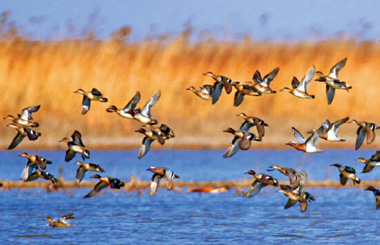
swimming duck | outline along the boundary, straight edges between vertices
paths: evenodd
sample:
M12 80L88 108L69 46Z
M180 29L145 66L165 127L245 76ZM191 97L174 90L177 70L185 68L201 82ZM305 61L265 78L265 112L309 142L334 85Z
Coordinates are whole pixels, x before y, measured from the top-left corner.
M16 129L18 132L14 138L13 139L11 143L8 147L9 150L13 149L18 146L25 137L28 136L28 139L32 141L37 140L40 135L41 137L41 133L29 128L25 126L22 126L18 124L14 123L11 123L6 126L9 127Z
M161 91L159 91L151 97L146 103L143 109L142 110L140 109L129 110L127 113L131 114L135 120L142 122L140 123L149 124L156 124L159 122L155 119L152 119L151 117L151 113L152 107L156 104L159 99L161 95Z
M105 172L103 168L100 167L100 165L92 163L83 163L79 161L77 161L76 164L81 166L78 167L75 179L75 184L79 184L83 179L87 171L95 171L101 173Z
M270 84L279 72L279 67L276 67L275 69L268 74L262 79L260 72L257 69L253 76L253 78L252 78L255 83L254 88L261 93L269 94L272 93L276 93L276 91L275 91L270 88Z
M339 80L338 77L341 67L342 69L345 65L347 60L347 58L345 58L339 62L334 66L330 69L329 75L324 76L322 72L318 71L315 73L320 77L315 80L315 81L324 82L326 83L326 89L328 104L331 104L335 94L335 89L341 89L349 91L352 87L353 86L350 86L345 82Z
M340 172L340 182L343 186L344 185L346 184L348 179L352 179L354 184L356 184L354 183L360 184L360 179L355 175L356 173L355 169L351 167L347 166L343 167L342 165L336 163L329 166L334 166L338 168Z
M35 172L29 175L29 177L24 181L26 182L33 181L39 178L40 178L51 181L54 184L58 183L58 180L50 173L44 170L40 170L37 165L36 167L35 165Z
M236 89L237 90L235 94L234 101L234 106L236 106L236 107L240 105L244 99L244 97L245 95L250 96L261 96L261 92L260 92L256 89L252 83L248 82L241 84L238 82L233 82L232 84Z
M110 177L101 177L100 175L96 174L92 176L92 178L96 178L100 180L94 187L93 190L88 193L84 198L89 198L96 195L103 189L107 187L109 187L112 189L119 189L124 186L125 186L125 183L122 181L116 178Z
M327 141L336 142L343 142L346 140L344 139L343 139L336 135L341 125L345 123L349 120L349 117L345 117L345 118L339 120L331 124L330 124L329 120L326 120L329 125L330 125L327 130L327 132L323 133L320 137L325 140ZM314 130L311 131L307 133L313 133L316 131Z
M310 193L306 192L301 192L295 191L290 187L285 185L281 185L281 189L277 191L285 194L284 195L288 197L288 202L285 204L284 209L289 209L287 208L293 207L298 201L300 204L300 209L302 213L306 211L308 206L308 202L315 201L315 199Z
M151 166L148 170L154 173L151 179L150 191L150 195L153 195L157 193L157 189L160 181L162 178L166 178L167 189L168 191L172 190L174 186L173 179L174 178L180 178L180 176L176 174L171 170L164 167L155 167Z
M255 178L249 189L244 193L244 197L247 198L251 198L261 191L260 190L268 185L278 186L278 181L271 176L264 174L256 174L256 172L252 170L249 170L246 174L254 175L252 176Z
M112 105L108 108L105 110L110 113L115 112L119 115L124 118L133 119L133 115L130 112L130 111L135 109L140 100L140 94L138 91L134 96L123 109L118 109L116 106Z
M59 141L59 142L63 142L67 143L68 147L68 150L66 151L65 160L67 162L74 158L75 154L77 153L81 154L83 160L85 160L85 158L90 158L90 154L89 150L86 149L85 146L82 141L82 136L80 132L76 130L75 130L71 137L72 137L72 141L68 138L66 137Z
M224 87L227 94L230 94L232 90L232 81L231 79L221 75L216 75L212 73L214 72L207 72L202 75L204 75L212 77L215 81L213 88L212 99L212 104L215 104L218 100L222 92L223 88Z
M82 115L86 114L90 109L91 103L91 101L107 102L108 100L107 98L103 96L103 95L98 89L94 88L90 91L86 92L84 90L80 89L79 89L73 93L78 93L83 95L82 106Z
M376 209L380 209L380 190L375 188L376 187L371 186L367 188L364 190L368 190L373 192L375 196L376 200Z
M314 99L315 97L314 95L310 95L307 93L307 89L309 85L309 84L313 77L315 72L315 68L313 65L307 72L303 79L302 79L300 83L296 77L293 77L292 83L292 89L286 87L280 90L281 91L289 92L290 93L299 98L308 99Z
M144 128L141 128L137 130L134 132L138 132L146 136L143 138L142 145L140 148L139 152L138 159L140 159L147 154L148 151L150 150L151 144L154 140L157 140L162 146L165 142L164 136L156 131L152 130L148 130Z
M40 125L36 122L31 121L33 120L32 114L33 112L37 112L40 108L40 105L36 105L38 106L30 106L26 108L23 109L21 115L19 114L17 118L11 115L4 117L4 119L8 119L13 121L11 122L18 124L22 126L31 127L37 127Z
M328 121L325 121L314 133L305 140L303 136L296 128L292 127L292 132L295 137L299 142L299 143L292 141L285 144L291 146L300 151L305 151L303 152L310 153L323 152L323 151L317 148L316 145L321 135L325 133L329 126Z
M257 137L252 133L249 132L245 130L235 130L231 128L228 128L222 132L227 132L232 134L235 136L232 142L232 144L227 150L223 156L225 158L231 157L235 154L236 154L239 149L243 150L247 150L250 148L252 139L253 140L258 141L262 141L261 137Z
M197 90L194 86L192 86L186 89L187 90L194 92L197 96L205 100L211 100L212 98L213 93L214 89L213 85L202 85L204 86L199 88L201 89Z
M28 161L23 171L20 179L24 181L26 181L31 174L32 174L33 170L36 166L38 166L42 169L46 169L47 164L52 164L52 161L50 161L39 155L29 155L28 153L24 152L19 155L22 157L24 157L28 159Z
M355 150L358 150L361 146L365 137L367 140L367 144L371 144L375 139L376 136L375 131L375 130L380 128L380 127L375 124L376 123L364 122L359 122L355 120L352 120L347 123L354 123L358 125L359 127L356 134L357 134L356 142L355 146Z
M380 166L380 151L376 151L376 153L375 154L371 156L371 158L367 160L368 159L360 158L356 159L356 161L359 161L365 163L365 167L363 169L362 173L367 173L371 171L376 166Z
M267 170L270 171L277 170L289 178L290 185L289 187L293 190L298 191L296 192L301 193L305 187L307 179L307 173L303 171L302 173L295 170L291 168L287 167L282 167L276 164L274 164Z
M60 218L54 221L53 220L51 217L47 217L46 220L49 221L50 225L50 227L58 227L65 228L73 226L70 223L69 225L70 219L76 218L72 216L74 215L73 213L69 213L68 215L63 216Z
M238 116L242 117L245 121L241 124L240 129L240 130L244 130L249 131L250 128L254 126L256 126L259 137L263 138L265 134L265 130L264 126L268 127L270 126L261 119L253 116L248 116L244 113L240 113L236 116Z

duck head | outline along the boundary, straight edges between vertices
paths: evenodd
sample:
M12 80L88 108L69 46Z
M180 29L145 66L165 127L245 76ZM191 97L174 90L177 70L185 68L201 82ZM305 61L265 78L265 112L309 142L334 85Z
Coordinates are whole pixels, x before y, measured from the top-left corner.
M108 106L110 107L106 109L106 111L111 113L112 112L116 112L117 111L117 107L113 105L110 105L112 106Z
M64 137L63 139L58 142L62 142L67 143L71 141L68 137Z
M257 173L253 170L250 170L244 174L249 174L255 176L256 174Z
M334 166L338 168L342 167L340 164L336 163L333 164L329 166Z

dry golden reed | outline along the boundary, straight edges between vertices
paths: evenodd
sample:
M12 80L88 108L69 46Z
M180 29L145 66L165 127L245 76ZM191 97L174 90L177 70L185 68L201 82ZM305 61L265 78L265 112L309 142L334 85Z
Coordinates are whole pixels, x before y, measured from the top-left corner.
M303 133L317 127L326 119L333 121L349 116L356 119L380 123L380 119L377 112L380 107L379 93L380 71L380 46L379 42L326 41L317 43L305 42L290 43L258 42L248 39L238 42L219 42L211 40L191 43L184 34L171 41L148 40L138 43L128 43L117 41L32 41L17 39L0 41L0 104L0 116L15 115L28 106L41 104L41 109L32 116L40 123L41 138L34 142L24 140L18 148L55 148L64 149L66 145L57 141L79 129L82 134L84 143L90 148L139 148L143 135L133 132L142 125L136 121L121 118L114 113L107 113L105 109L111 104L122 108L138 90L142 96L138 107L142 107L152 94L161 89L162 96L152 111L152 116L173 129L176 135L163 146L155 143L151 148L158 149L177 147L205 147L209 148L226 147L232 139L231 135L221 132L228 127L238 128L243 120L235 115L241 112L263 118L270 126L262 143L254 142L253 147L285 147L285 143L293 139L291 127L295 127ZM254 98L246 96L241 106L233 107L234 92L228 95L223 91L219 101L214 105L195 96L187 87L213 83L212 79L201 74L209 71L227 76L236 81L250 81L257 68L264 76L277 66L281 69L271 85L278 93ZM301 79L312 65L324 73L344 57L348 57L347 65L340 71L340 78L354 87L350 92L338 90L332 105L327 105L324 83L311 82L308 92L317 96L314 100L303 100L277 90L290 85L293 75ZM88 91L96 87L109 99L108 103L93 102L87 115L81 116L82 96L72 92L80 88ZM339 134L348 141L342 144L321 143L321 147L353 147L357 125L345 124ZM16 130L5 127L7 123L4 119L0 131L2 136L1 147L5 149L16 134ZM375 147L376 142L369 146Z

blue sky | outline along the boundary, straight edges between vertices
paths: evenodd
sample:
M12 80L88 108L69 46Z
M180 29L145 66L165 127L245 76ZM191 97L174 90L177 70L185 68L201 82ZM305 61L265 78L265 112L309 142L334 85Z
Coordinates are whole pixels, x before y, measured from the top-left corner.
M61 39L77 37L90 28L97 30L97 38L108 38L112 32L124 26L132 26L131 41L139 41L149 35L176 34L182 31L187 22L195 29L192 38L197 39L203 31L207 31L209 36L219 39L236 40L248 34L254 39L259 40L285 41L292 40L320 40L339 37L354 38L361 40L376 40L380 38L380 1L329 0L299 1L276 1L272 0L258 1L244 1L240 0L214 1L197 0L187 1L169 0L159 1L137 0L128 1L116 0L78 0L1 0L0 5L0 11L10 11L9 20L14 22L21 31L36 39Z

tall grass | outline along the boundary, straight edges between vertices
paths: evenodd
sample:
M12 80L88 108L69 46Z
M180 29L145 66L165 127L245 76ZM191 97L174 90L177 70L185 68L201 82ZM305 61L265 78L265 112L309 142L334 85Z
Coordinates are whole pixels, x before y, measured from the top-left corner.
M377 112L380 107L379 93L380 71L380 44L376 42L330 41L315 43L304 42L290 43L258 42L247 39L240 42L220 42L209 40L193 43L189 41L187 35L184 34L170 41L147 40L139 43L128 43L117 41L97 41L93 40L44 42L13 38L0 40L0 104L0 115L17 114L27 106L41 104L41 109L33 116L40 124L41 138L34 142L25 141L20 144L19 148L65 148L64 144L58 142L61 138L71 135L76 128L82 133L84 143L90 147L109 147L116 148L139 147L143 136L134 132L141 125L136 121L125 119L105 111L110 104L122 108L137 91L141 91L142 98L138 106L142 107L155 92L161 89L162 95L152 112L153 117L168 125L174 130L176 137L167 142L164 147L226 147L230 142L232 136L221 132L227 127L238 128L243 120L235 115L241 112L263 118L270 126L262 143L255 143L253 147L278 147L293 139L291 129L292 125L302 132L318 127L326 118L334 121L347 116L360 120L366 120L380 123L380 119ZM236 81L249 81L257 68L264 76L277 66L281 68L271 86L278 93L259 97L246 97L240 107L233 107L234 92L228 96L224 91L218 102L213 106L210 101L204 101L185 89L190 86L198 87L204 84L213 84L213 79L201 75L208 71L227 76ZM293 75L301 79L312 65L326 74L335 63L348 56L347 65L340 71L340 78L354 87L351 91L337 91L333 103L327 106L324 83L312 82L307 92L317 95L315 100L303 100L277 90L290 85ZM93 102L87 115L81 116L81 96L72 92L80 88L89 91L94 87L98 89L109 99L108 103ZM340 134L349 141L339 146L353 147L357 126L351 125L343 125ZM0 130L2 148L7 147L17 131L6 127L5 119ZM323 143L328 147L338 145ZM152 148L161 149L158 144Z

